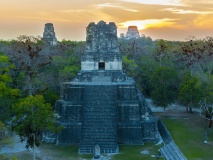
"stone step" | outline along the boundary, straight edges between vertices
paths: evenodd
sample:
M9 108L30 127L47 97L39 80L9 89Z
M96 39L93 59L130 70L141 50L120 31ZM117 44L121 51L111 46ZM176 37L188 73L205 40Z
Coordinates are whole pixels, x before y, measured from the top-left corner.
M117 95L117 88L115 91L114 89L108 90L102 88L98 88L100 89L94 90L90 89L89 91L84 90L84 95L90 96L93 95L99 95L108 96L112 97L112 95ZM105 92L102 92L103 91Z
M81 141L81 145L86 145L91 146L92 144L92 146L98 143L99 145L104 146L113 145L117 145L116 142L111 139L108 140L110 141L106 141L106 138L105 140L97 139L98 140L93 139L94 141L89 144L86 142L90 142L89 141L88 139L82 139Z
M115 131L116 127L112 126L113 127L107 126L108 127L105 126L104 128L100 126L94 125L86 125L84 126L83 124L82 129L83 130L88 130L86 131L90 130L95 132L108 130L108 132Z
M85 122L83 122L83 125L91 124L91 125L95 126L100 124L102 127L104 123L104 126L106 124L108 126L115 126L113 125L113 121L116 122L116 121L112 119L108 120L104 120L96 121L98 120L94 121L96 120L92 120L89 118L84 118Z
M111 104L107 103L86 103L88 104L84 105L82 109L86 111L95 111L93 112L97 111L101 111L99 110L110 112L117 109L116 106L116 104L114 103Z
M84 125L83 123L82 128L83 129L87 129L85 130L90 129L91 131L106 130L106 129L109 130L109 133L112 129L114 131L116 128L116 126L111 125L111 126L107 124L108 125L104 126L102 125L106 125L102 123L103 124L96 125L98 124L94 125L96 124L88 124Z
M91 138L96 138L97 139L101 137L109 137L109 139L114 137L114 134L116 133L111 133L107 134L103 132L102 133L98 133L89 132L85 133L81 136L83 137L87 137L91 136Z
M107 130L107 133L105 134L113 133L118 129L114 127L114 128L109 127L107 128L100 128L102 127L97 128L93 127L95 128L89 127L84 127L86 128L82 128L82 132L83 131L82 133L86 133L89 131L89 132L94 133L106 132ZM86 131L87 131L87 132L83 132Z
M103 115L105 116L101 115L102 116L98 115L97 116L95 115L86 115L84 116L83 114L83 118L86 120L90 120L93 121L94 120L98 121L103 119L111 121L111 120L115 120L117 117L114 115L110 116L112 115ZM96 119L99 118L101 119Z
M117 130L113 129L115 130L108 128L110 129L101 129L97 130L85 129L82 131L82 134L94 134L99 133L100 135L105 134L112 135L110 134L115 134L116 132L115 131Z
M107 148L109 152L116 152L116 150L118 150L117 142L117 138L115 136L117 131L117 127L114 125L117 121L116 116L117 110L116 106L117 92L117 87L115 86L98 86L94 85L96 86L86 86L84 92L83 98L86 102L83 106L82 111L83 115L82 120L83 118L81 137L82 141L80 143L79 153L88 152L94 152L94 147L98 144L103 150L103 152L107 152Z
M83 135L84 134L95 133L93 134L98 133L103 133L107 131L106 135L107 134L111 134L115 133L116 129L116 128L114 129L110 128L106 128L102 129L103 128L95 129L97 128L93 129L89 128L85 128L83 129L82 130Z
M91 148L89 149L94 149L95 145L96 147L97 143L94 143L90 145L84 144L80 145L80 148L88 149ZM117 148L117 144L110 144L112 145L108 144L109 145L98 144L100 146L100 148L112 148L110 149L115 148L113 149Z
M167 144L160 149L161 152L164 156L166 160L187 160L185 157L173 141L171 142L168 144Z
M99 98L95 98L92 96L98 96L96 95L91 95L91 97L87 96L87 98L84 97L83 99L88 103L85 104L97 103L106 104L110 104L114 103L117 98L114 96L115 97L111 97L103 98L104 97Z
M113 115L110 114L106 115L83 115L82 119L83 118L86 120L97 120L97 121L102 119L111 120L115 120L117 117L116 116L112 114ZM101 119L96 119L99 118Z
M110 115L108 114L112 115L115 115L114 111L116 111L116 108L114 106L111 108L104 108L106 107L102 108L96 108L98 107L94 108L83 108L83 111L86 111L82 114L85 115Z
M114 142L115 141L115 137L113 136L105 136L103 135L97 138L98 137L92 136L92 137L89 135L84 135L83 137L82 135L82 140L86 140L91 141L91 139L98 141L101 141L112 142L110 141Z
M116 118L114 117L110 118L102 117L94 117L96 118L92 117L83 117L83 120L85 120L83 124L91 123L89 124L94 123L98 123L96 124L103 123L112 123L113 125L113 122L116 122ZM97 119L98 118L100 119Z
M104 145L98 144L102 150L103 149L107 149L105 148L112 149L116 149L117 147L117 145L116 144L112 145ZM91 145L80 145L80 147L78 148L83 149L94 149L94 148L97 144L97 142L95 145L95 143Z
M95 118L100 118L100 120L96 119L93 117L83 117L83 120L85 120L85 123L82 124L93 123L98 123L96 124L103 123L111 123L116 122L116 118L109 118L105 119L105 117L97 117Z
M94 102L93 100L93 102L85 104L82 109L86 111L101 111L99 110L104 111L112 111L116 109L116 103L104 103Z
M110 115L108 114L113 115L117 114L113 112L117 110L118 109L114 106L113 105L110 109L108 105L107 109L106 107L100 108L102 107L97 107L97 106L93 108L92 107L88 108L83 108L83 112L84 111L86 112L82 114L85 115Z
M93 113L95 112L88 113L88 112L82 115L84 116L82 117L86 118L95 119L97 117L109 119L115 119L116 117L114 113L108 112L103 113L99 115L98 113L97 115L98 112Z
M82 137L82 141L86 141L84 140L89 141L90 139L98 141L104 141L112 143L111 142L117 143L115 141L116 137L114 136L112 136L108 137L110 136L100 135L100 137L95 136L97 137L94 136L90 137L90 135L83 135ZM91 143L93 143L92 141Z
M88 130L88 129L96 131L101 130L108 130L110 133L111 129L113 131L117 128L113 125L107 125L109 124L106 125L104 124L100 125L89 124L87 125L82 125L82 129L84 129ZM103 125L105 125L104 128Z
M100 150L102 154L106 154L110 153L113 154L111 153L115 154L119 152L119 150L117 146L115 147L111 147L113 148L109 147L111 148L107 147L101 148ZM94 154L94 145L93 147L87 148L86 149L83 147L81 148L80 146L78 153L81 154Z
M108 134L106 135L102 133L103 134L99 133L101 134L94 134L96 133L92 134L92 131L91 133L87 133L81 136L82 137L84 137L92 139L95 139L108 138L105 140L109 139L107 140L114 139L114 134Z

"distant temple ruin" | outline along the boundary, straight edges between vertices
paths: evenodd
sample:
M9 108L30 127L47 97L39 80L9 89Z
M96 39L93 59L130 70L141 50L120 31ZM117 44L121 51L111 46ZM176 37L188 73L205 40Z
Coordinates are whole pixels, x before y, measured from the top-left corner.
M52 23L46 23L44 29L42 41L43 40L47 42L52 45L57 45L57 40L55 35L54 28Z
M126 39L128 39L139 38L140 36L137 26L130 26L129 25L128 30L126 34Z
M135 81L130 77L128 77L122 68L122 56L119 50L117 39L117 28L114 22L107 24L103 21L98 22L96 25L94 22L90 23L86 29L87 36L86 39L86 47L85 52L82 56L81 61L81 70L78 74L77 77L70 82L65 82L61 84L60 100L57 101L55 107L55 112L59 122L64 128L57 137L57 144L75 144L79 145L78 153L81 154L95 153L95 147L100 147L100 153L119 153L119 144L128 144L141 145L145 142L155 142L158 140L157 135L158 134L156 121L141 92L136 88Z
M135 39L140 38L140 36L139 32L137 28L137 26L129 26L126 34L122 33L120 33L120 38L123 39L127 40L131 39Z

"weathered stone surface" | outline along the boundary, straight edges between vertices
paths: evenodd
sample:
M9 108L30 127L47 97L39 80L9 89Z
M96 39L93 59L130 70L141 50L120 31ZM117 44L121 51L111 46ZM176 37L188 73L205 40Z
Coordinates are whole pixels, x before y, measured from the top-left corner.
M174 142L173 141L171 142L168 144L167 144L161 148L160 147L160 151L165 158L165 160L187 160L187 159L182 153Z
M122 70L122 57L120 53L119 54L119 49L117 39L117 28L115 24L116 23L111 22L107 25L104 21L100 21L97 25L93 22L88 25L87 30L86 46L85 53L82 57L81 62L81 70L87 71L90 70L101 70L99 69L106 70Z
M55 35L54 28L52 23L46 23L44 28L43 37L42 39L52 45L57 45L57 40Z
M119 49L117 41L117 28L114 22L111 22L108 24L105 23L107 22L101 21L97 24L96 24L93 22L91 22L88 26L86 30L87 32L87 37L86 41L87 41L85 53L91 53L98 52L103 54L106 53L119 53Z
M126 34L126 39L140 38L138 37L140 37L139 32L137 28L137 26L130 26L129 25L128 30Z
M81 70L76 77L71 82L61 83L61 99L56 102L55 108L55 112L60 123L64 128L61 133L57 137L57 144L80 144L79 151L80 154L89 153L95 153L94 147L98 145L101 153L118 153L119 149L118 144L142 144L145 142L153 142L157 141L157 126L156 121L142 94L136 87L135 82L131 77L128 77L122 69L122 57L118 49L116 25L113 23L106 24L105 22L101 21L97 24L91 22L87 28L87 36L85 53L82 57Z

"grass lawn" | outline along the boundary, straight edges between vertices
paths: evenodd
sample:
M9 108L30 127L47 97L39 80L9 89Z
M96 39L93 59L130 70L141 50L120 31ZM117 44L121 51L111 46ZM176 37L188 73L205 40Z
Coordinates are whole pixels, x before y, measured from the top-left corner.
M116 155L112 155L111 158L113 160L140 160L145 158L147 160L155 159L150 156L152 155L144 155L140 153L140 152L144 150L148 150L150 153L151 154L157 154L160 147L161 146L157 146L154 144L146 144L142 146L140 145L136 145L138 146L133 145L129 146L125 145L119 146L120 152L120 153ZM91 159L93 155L78 155L77 150L78 152L78 147L76 146L63 146L65 147L57 146L53 146L47 150L51 150L50 153L51 155L52 151L55 151L54 159L70 159L71 156L73 160L74 159ZM47 148L47 145L43 146L43 147ZM50 147L49 143L48 146L49 147ZM108 155L104 155L105 157Z
M40 153L37 159L40 159L46 157L51 157L51 160L92 160L90 159L94 156L92 155L78 155L78 147L76 146L57 146L53 144L41 144L40 149L41 152ZM111 155L111 160L139 160L143 159L150 160L157 159L151 157L151 154L156 154L158 153L158 149L162 146L156 146L155 144L151 143L150 144L140 145L132 145L126 146L128 145L123 145L119 146L120 152L120 153L115 155ZM19 159L17 160L31 160L32 158L32 153L26 152L22 152L14 155ZM144 155L139 152L143 151L144 150L148 150L150 153L150 155ZM106 157L107 157L107 155L103 155ZM160 159L163 160L163 159L164 158Z
M212 160L213 158L213 133L210 134L208 140L209 143L207 144L204 143L204 134L205 130L202 126L203 122L203 120L198 114L194 113L195 114L189 115L186 114L187 118L176 118L178 119L164 118L162 119L167 128L170 132L173 139L187 159L192 160Z
M166 126L170 132L173 139L179 148L188 160L213 160L213 130L208 139L209 143L204 145L204 130L202 126L203 119L198 116L200 115L194 114L185 114L183 113L177 116L168 116L171 118L161 118ZM51 160L90 160L93 155L78 155L78 146L57 146L53 144L47 144L43 143L39 148L40 152L38 159L45 158L51 158ZM129 145L131 146L123 145L119 146L120 153L116 155L111 155L111 160L142 160L140 159L150 160L157 159L150 156L153 154L158 154L158 149L162 146L157 146L152 143L146 144L144 145ZM21 152L13 155L20 160L32 160L32 152ZM144 155L139 152L144 151L142 150L147 150L151 153L148 155ZM160 159L163 160L163 158Z

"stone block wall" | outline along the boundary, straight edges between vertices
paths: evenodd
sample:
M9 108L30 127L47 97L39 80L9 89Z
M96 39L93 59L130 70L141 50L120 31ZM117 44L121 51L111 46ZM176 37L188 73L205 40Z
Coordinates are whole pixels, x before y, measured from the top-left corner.
M112 71L92 71L94 72L88 71L83 71L77 75L75 82L93 82L94 77L95 78L98 78L104 81L105 78L107 80L105 81L112 82L122 82L127 80L127 78L126 74L121 71L117 71L116 70ZM100 82L102 82L101 80Z
M81 82L77 83L63 84L67 87L61 87L64 89L62 99L57 101L56 104L55 111L58 115L60 122L64 126L64 130L59 135L57 140L58 144L80 144L79 151L80 154L89 153L94 153L94 146L99 145L102 153L116 153L119 151L118 144L144 144L144 142L153 142L157 141L157 128L155 119L149 109L142 94L138 90L132 81L126 82L126 75L123 81L125 82L112 82L112 78L117 74L119 78L126 74L122 72L81 72L78 78ZM106 77L111 77L106 84L101 82L102 77L106 82ZM92 80L89 82L84 82L85 78ZM97 82L92 83L95 78L97 78Z
M90 53L83 55L81 59L81 70L84 71L89 71L93 70L95 71L100 70L99 65L100 61L101 62L105 64L104 70L108 71L111 70L122 70L122 58L121 54L113 54L111 53L105 54L91 53L89 54Z
M78 145L81 139L81 123L60 123L60 125L64 127L62 131L57 135L57 139L56 144L68 145L73 144Z

